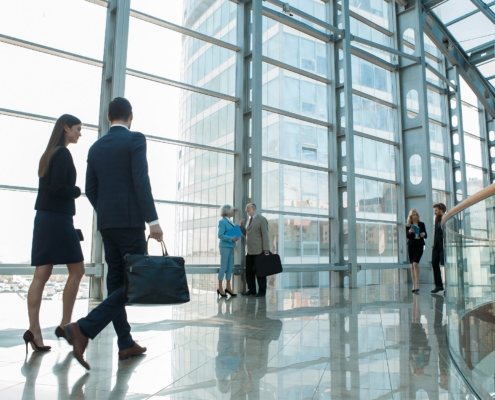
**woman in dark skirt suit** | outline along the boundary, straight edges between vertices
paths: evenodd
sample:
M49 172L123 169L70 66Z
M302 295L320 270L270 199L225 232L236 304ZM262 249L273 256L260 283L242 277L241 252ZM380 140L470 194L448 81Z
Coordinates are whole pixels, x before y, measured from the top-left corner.
M412 292L415 293L419 292L419 263L422 256L425 243L425 239L427 235L424 223L420 221L420 214L416 209L412 209L409 214L406 225L406 230L409 260L411 264L411 271L413 282L413 288Z
M62 327L71 322L72 311L81 280L84 274L83 256L78 235L73 225L73 217L75 213L75 199L81 195L81 190L76 185L76 171L71 154L67 147L71 143L77 143L81 133L82 122L76 117L66 114L57 120L46 149L40 160L38 173L39 177L39 188L35 208L37 210L34 225L32 249L32 265L37 267L27 297L30 326L23 336L26 346L30 343L34 351L49 351L51 346L44 346L39 319L39 313L44 287L50 276L54 265L59 264L67 264L69 275L63 294L63 316L60 325L55 332L58 338L66 336Z

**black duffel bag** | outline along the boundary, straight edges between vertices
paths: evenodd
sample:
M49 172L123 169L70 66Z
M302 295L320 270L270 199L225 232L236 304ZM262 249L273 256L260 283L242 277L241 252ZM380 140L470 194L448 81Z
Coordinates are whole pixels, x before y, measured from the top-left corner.
M283 272L283 270L279 254L274 254L270 252L268 255L262 254L255 257L254 267L256 276L260 277L264 277L277 274Z
M148 253L148 236L146 254L130 254L125 256L125 286L124 297L126 305L169 305L186 303L190 301L189 291L184 266L185 262L182 257L177 257L169 256L165 246L161 241L162 249L162 256L150 256Z

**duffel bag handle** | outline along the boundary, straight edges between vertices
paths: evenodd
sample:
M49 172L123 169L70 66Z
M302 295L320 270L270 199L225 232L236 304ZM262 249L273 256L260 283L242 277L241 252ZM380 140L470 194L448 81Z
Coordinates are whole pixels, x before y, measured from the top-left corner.
M163 240L159 242L161 244L162 250L162 254L163 256L167 256L169 255L165 244ZM150 234L147 239L146 252L145 256L149 256L148 246L150 238Z

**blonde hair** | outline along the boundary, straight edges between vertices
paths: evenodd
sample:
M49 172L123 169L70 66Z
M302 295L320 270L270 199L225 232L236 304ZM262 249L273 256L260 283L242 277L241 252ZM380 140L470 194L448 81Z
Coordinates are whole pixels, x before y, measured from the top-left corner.
M406 226L409 227L412 225L412 214L415 213L418 215L418 223L420 220L420 214L417 210L418 209L411 209L410 211L407 219Z

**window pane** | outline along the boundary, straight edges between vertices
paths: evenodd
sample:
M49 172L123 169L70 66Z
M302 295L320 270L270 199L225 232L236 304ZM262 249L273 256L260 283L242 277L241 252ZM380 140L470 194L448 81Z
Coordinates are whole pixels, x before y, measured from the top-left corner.
M430 147L430 151L435 154L444 155L445 153L445 144L444 140L446 133L446 128L436 124L430 122L429 125Z
M316 165L324 167L328 167L328 129L324 127L296 119L273 113L263 112L263 156Z
M465 157L466 163L471 164L482 167L483 165L483 157L482 152L481 141L475 138L471 137L467 135L464 135L464 141Z
M304 217L285 216L267 213L263 213L269 223L269 227L270 243L272 252L280 255L283 263L288 264L317 263L329 263L330 232L328 219L323 219Z
M397 238L397 226L390 224L383 224L359 222L357 225L357 246L359 250L357 260L358 262L367 263L395 263L399 261L398 257Z
M356 210L356 218L363 219L370 219L388 221L397 221L397 198L396 185L375 181L356 178L355 182Z
M196 1L190 0L183 2L165 2L161 0L131 0L131 9L156 17L204 34L210 36L217 38L230 43L236 44L236 25L237 5L227 0L214 0L202 3L199 12Z
M276 22L266 17L263 17L263 28L266 39L263 43L263 55L318 75L327 76L327 47L325 43L294 29Z
M481 169L473 168L475 167L466 166L466 172L467 186L468 196L471 196L475 194L480 190L484 188L484 175L485 175Z
M385 179L396 180L395 161L395 148L391 145L373 140L357 136L354 136L355 173L358 174Z
M351 32L357 36L388 47L392 47L392 38L380 32L366 24L351 17L350 21L351 23ZM392 62L392 55L389 53L367 45L357 42L353 42L353 46L360 48L370 53L383 59L388 62Z
M263 93L263 104L316 119L327 121L327 89L325 84L295 73L264 63L263 64L263 72L264 78Z
M164 28L135 18L130 18L129 29L128 68L175 80L218 92L231 95L235 95L235 52Z
M61 114L70 113L81 119L83 123L98 124L101 82L102 73L101 68L26 49L12 45L0 43L0 59L9 61L0 63L0 108L4 108L58 118Z
M392 85L393 77L393 73L377 66L356 56L352 56L352 73L353 77L352 86L355 89L370 95L389 102L393 102Z
M480 114L479 110L463 104L462 107L463 130L472 134L479 137L480 135Z
M18 1L0 0L0 33L9 36L92 58L102 60L107 9L87 1L81 0L28 0ZM90 20L91 28L87 28ZM0 57L4 60L8 58Z
M353 94L353 116L354 130L389 140L395 141L395 110L381 104L361 97Z
M328 215L329 211L328 192L328 174L324 172L314 171L305 168L301 168L270 162L263 162L263 209L268 209L292 212L308 213Z
M132 128L148 135L177 139L216 147L234 149L235 104L231 102L139 78L128 75L126 79L126 95L133 107L134 118Z
M350 10L383 27L387 29L389 28L389 9L390 5L388 2L379 0L380 1L370 1L354 0L350 0L349 5Z
M436 189L446 190L446 179L445 174L446 168L446 164L444 160L436 157L431 157L431 165L432 183L432 187Z

